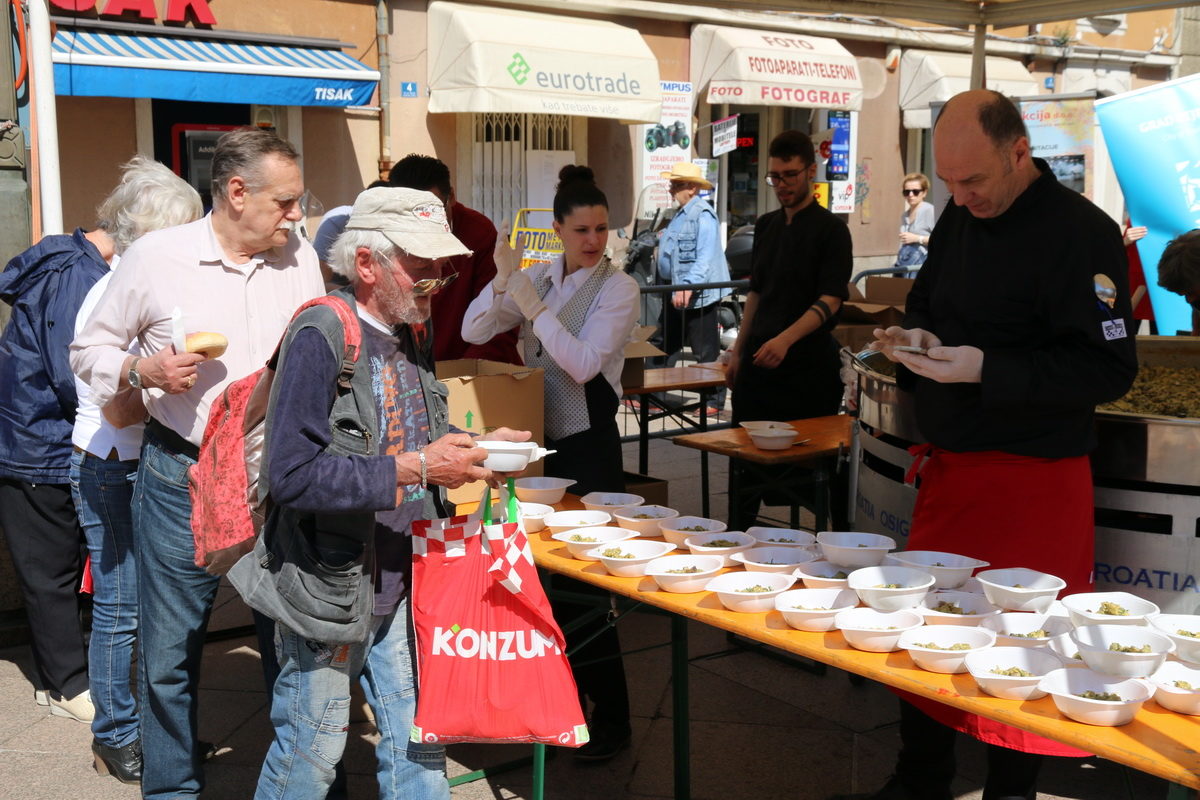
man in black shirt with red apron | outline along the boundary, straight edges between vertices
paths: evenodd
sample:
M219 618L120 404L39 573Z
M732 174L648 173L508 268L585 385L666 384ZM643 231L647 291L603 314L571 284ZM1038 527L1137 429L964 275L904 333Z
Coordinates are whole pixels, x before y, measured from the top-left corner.
M1059 184L1046 163L1033 157L1020 112L999 93L977 90L958 94L945 105L933 132L936 173L954 196L931 234L929 255L907 300L904 326L877 330L874 346L901 364L900 385L915 392L918 425L930 444L919 448L910 474L920 474L920 488L907 547L960 553L989 561L992 568L1027 567L1057 575L1067 582L1066 594L1091 590L1094 534L1091 473L1087 455L1095 445L1094 406L1121 397L1130 387L1137 369L1125 256L1119 226L1085 198ZM904 695L901 720L902 748L895 777L873 797L882 800L948 800L954 772L954 729L990 744L983 800L1033 799L1041 755L1087 755L1074 748L925 699ZM927 354L897 351L895 345L928 348Z

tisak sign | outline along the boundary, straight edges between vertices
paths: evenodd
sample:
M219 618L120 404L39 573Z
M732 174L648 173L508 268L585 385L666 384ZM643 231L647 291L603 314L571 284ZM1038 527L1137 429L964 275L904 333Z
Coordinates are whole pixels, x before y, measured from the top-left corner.
M158 19L158 9L155 0L49 0L52 8L75 13L95 11L100 17L122 17L128 15L134 15L140 19L152 21ZM208 5L208 0L161 0L165 6L162 18L164 22L186 23L190 20L199 25L216 25L217 21Z

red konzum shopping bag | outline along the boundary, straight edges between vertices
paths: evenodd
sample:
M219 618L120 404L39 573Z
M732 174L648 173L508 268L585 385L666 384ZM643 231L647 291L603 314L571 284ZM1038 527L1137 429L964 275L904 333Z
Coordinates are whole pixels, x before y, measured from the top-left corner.
M540 584L526 537L519 523L515 497L510 492L506 523L490 524L490 495L485 491L479 514L418 522L413 525L413 584L411 606L418 647L418 704L411 737L414 742L537 742L578 748L589 739L575 684L565 653L565 641Z

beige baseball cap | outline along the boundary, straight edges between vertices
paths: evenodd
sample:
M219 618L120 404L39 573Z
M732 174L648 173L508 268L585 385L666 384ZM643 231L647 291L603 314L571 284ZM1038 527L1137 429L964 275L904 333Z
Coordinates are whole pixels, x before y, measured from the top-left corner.
M443 203L431 192L399 187L378 187L363 191L355 202L345 229L374 230L383 234L395 245L413 256L435 259L468 254L473 252L452 234Z

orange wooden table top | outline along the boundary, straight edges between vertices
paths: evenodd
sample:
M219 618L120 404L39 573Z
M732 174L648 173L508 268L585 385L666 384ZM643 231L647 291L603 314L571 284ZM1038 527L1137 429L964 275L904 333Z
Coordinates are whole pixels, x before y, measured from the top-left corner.
M787 422L799 433L798 440L811 439L810 443L779 450L764 450L755 446L745 428L737 427L705 432L679 435L670 438L674 444L766 465L788 464L837 453L839 449L849 449L852 438L852 418L847 415L830 416L796 420Z
M608 575L602 564L573 559L564 544L551 539L549 529L528 535L536 563L545 569L605 588L609 591L740 635L914 693L1046 736L1176 783L1200 790L1200 717L1187 716L1161 708L1152 700L1146 702L1131 724L1119 727L1100 727L1074 722L1059 714L1050 697L1029 701L1002 700L983 693L967 673L950 675L929 672L916 667L906 652L874 653L852 649L839 632L812 633L796 630L787 625L778 611L751 614L726 611L714 593L675 594L658 590L651 578L618 578ZM564 510L583 508L576 498L569 495L556 508Z
M623 387L624 395L635 395L671 391L692 391L723 386L725 381L724 372L720 365L713 364L708 366L695 366L656 368L646 369L641 386Z

